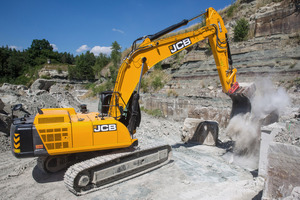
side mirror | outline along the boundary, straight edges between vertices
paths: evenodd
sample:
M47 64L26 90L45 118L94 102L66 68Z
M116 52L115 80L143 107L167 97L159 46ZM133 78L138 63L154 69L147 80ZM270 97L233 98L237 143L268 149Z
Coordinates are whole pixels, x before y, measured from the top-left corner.
M17 104L11 107L12 111L12 118L14 118L13 112L16 111L21 111L27 114L28 115L32 115L30 113L23 109L22 104Z
M12 107L13 112L14 111L20 110L24 109L22 108L22 104L17 104L13 106Z

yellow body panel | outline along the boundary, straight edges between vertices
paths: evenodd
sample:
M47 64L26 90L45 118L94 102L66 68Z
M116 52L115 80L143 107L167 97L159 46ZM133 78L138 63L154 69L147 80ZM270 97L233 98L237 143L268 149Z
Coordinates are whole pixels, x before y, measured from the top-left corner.
M72 128L73 140L73 147L76 148L88 146L92 146L93 144L93 131L92 123L88 116L89 115L78 114L74 114L76 115L71 115Z
M47 151L50 155L54 155L76 153L81 152L101 150L128 147L138 139L132 139L126 127L120 122L111 117L106 117L102 119L97 112L94 112L86 114L76 113L73 108L57 108L55 109L42 109L43 114L37 114L34 121L34 124L38 132Z

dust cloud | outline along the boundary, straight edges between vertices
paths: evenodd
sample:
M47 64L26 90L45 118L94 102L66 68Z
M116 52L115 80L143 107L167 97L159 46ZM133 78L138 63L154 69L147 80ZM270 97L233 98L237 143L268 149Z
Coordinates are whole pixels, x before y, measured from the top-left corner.
M229 123L226 129L226 134L235 142L232 154L230 160L238 164L246 165L251 168L256 169L258 164L260 143L260 129L261 125L266 125L274 122L274 119L278 121L278 117L284 114L285 110L290 104L290 99L287 93L284 88L276 88L270 80L266 78L266 80L257 81L255 84L257 89L256 89L255 93L250 100L252 108L251 109L251 113L237 115L232 118Z

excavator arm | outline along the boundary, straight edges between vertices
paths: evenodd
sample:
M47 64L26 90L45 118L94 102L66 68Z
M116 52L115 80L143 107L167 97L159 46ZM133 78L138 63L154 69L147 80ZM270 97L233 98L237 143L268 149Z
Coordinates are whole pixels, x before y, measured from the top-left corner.
M136 40L133 44L131 52L124 59L120 67L110 103L109 114L117 119L121 117L122 112L125 108L132 96L134 90L137 88L137 96L139 92L142 76L157 63L207 38L208 38L213 54L218 73L223 90L223 92L229 95L234 94L239 87L238 83L236 81L236 74L237 70L231 67L232 63L227 36L227 30L221 17L213 8L208 8L205 13L202 14L189 20L184 20L179 23L169 27L153 35L145 36ZM204 14L206 18L206 26L195 30L169 37L161 38L164 35L186 24ZM133 97L133 108L137 103L139 97ZM130 133L135 129L134 124L130 131L130 125L128 126ZM142 40L141 44L137 47L136 43L138 40ZM137 110L135 107L133 110L133 116Z

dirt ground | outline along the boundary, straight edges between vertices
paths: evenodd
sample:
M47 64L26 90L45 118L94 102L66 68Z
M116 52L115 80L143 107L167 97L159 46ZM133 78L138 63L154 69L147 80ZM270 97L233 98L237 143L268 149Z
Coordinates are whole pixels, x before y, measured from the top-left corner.
M173 150L171 162L158 169L152 171L148 173L124 182L97 191L83 196L78 197L68 191L64 185L63 179L64 171L49 175L42 174L36 165L36 158L20 159L16 159L10 151L0 152L0 199L69 199L117 199L205 199L246 199L252 199L259 196L260 192L263 188L264 181L260 178L255 176L255 172L246 169L229 163L222 157L226 152L226 148L183 144L180 140L180 135L183 123L157 118L144 114L143 113L141 126L137 131L136 137L140 140L140 145L162 142L170 144Z

